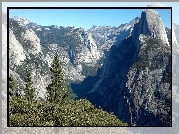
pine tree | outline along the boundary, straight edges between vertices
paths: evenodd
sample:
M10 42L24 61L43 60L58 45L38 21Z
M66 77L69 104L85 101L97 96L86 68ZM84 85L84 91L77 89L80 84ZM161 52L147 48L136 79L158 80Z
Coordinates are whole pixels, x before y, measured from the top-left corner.
M10 74L9 79L9 89L10 87L15 94L16 96L18 91L18 86L12 75L13 74Z
M50 69L51 73L51 82L48 86L47 89L48 94L47 98L50 102L61 103L65 102L69 98L70 94L70 89L66 87L65 81L63 77L63 73L60 60L59 59L58 54L56 53Z
M32 80L30 71L27 71L27 77L26 82L25 93L25 97L30 101L32 101L34 99L35 95L35 87L34 89L33 84L31 78Z

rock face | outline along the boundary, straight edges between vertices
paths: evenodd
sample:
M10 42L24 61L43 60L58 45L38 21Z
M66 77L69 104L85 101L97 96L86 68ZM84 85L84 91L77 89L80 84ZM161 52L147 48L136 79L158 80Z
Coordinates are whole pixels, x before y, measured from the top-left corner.
M140 21L136 27L135 28L139 30L134 30L132 31L136 33L133 33L133 41L137 44L136 40L137 41L139 41L135 38L138 38L140 35L141 34L147 35L151 37L151 38L155 38L160 40L164 42L162 43L169 45L169 44L165 28L163 23L161 19L156 11L151 9L146 9L148 10L142 11L142 12Z
M66 79L70 82L82 82L74 86L72 86L73 90L79 93L79 97L85 97L95 104L102 107L106 110L113 112L122 120L133 126L171 126L171 50L166 31L161 19L156 11L152 10L146 10L141 13L141 18L136 18L130 22L117 27L107 27L94 26L90 29L77 28L73 27L43 26L38 25L27 20L27 19L16 17L9 19L10 24L9 28L10 44L9 54L10 62L10 73L21 83L20 88L24 89L24 73L27 67L32 68L32 78L38 97L44 98L46 94L46 90L45 88L48 84L50 77L49 65L51 65L55 52L58 52L62 64ZM3 29L6 29L6 24L3 20ZM7 43L4 42L4 50ZM6 55L5 51L2 55ZM4 60L3 63L8 62Z
M140 18L136 17L136 18L128 23L120 25L119 27L115 27L109 26L105 27L101 26L93 26L90 30L95 41L97 42L98 46L100 46L100 49L105 50L109 50L112 45L116 45L116 46L120 44L122 40L123 40L131 34L133 30L134 25L138 22Z
M27 68L32 68L32 77L35 88L36 87L37 91L36 91L39 97L45 97L45 88L48 84L50 77L50 73L49 68L52 62L55 52L58 52L60 59L62 63L63 69L66 79L70 82L80 82L86 77L92 75L96 75L98 69L103 65L103 61L106 57L111 46L117 44L122 41L125 37L130 35L132 31L134 24L138 22L139 18L134 19L130 22L117 27L113 27L107 26L106 27L96 26L90 29L79 28L71 27L61 27L53 25L51 26L41 26L26 19L17 16L9 19L9 41L10 41L9 45L10 71L18 80L21 84L22 89L24 86L24 76ZM6 29L6 14L3 14L3 28ZM6 46L6 35L8 34L4 34L4 46ZM3 54L4 56L7 54Z
M153 10L147 10L142 12L140 21L134 26L133 30L132 35L127 38L123 40L119 46L111 46L110 53L105 62L97 78L97 82L94 82L92 88L85 97L89 98L92 102L103 107L106 110L114 112L119 118L133 126L171 126L171 49L169 45L167 35L165 29L161 20L157 12ZM98 100L94 99L94 96L98 97Z

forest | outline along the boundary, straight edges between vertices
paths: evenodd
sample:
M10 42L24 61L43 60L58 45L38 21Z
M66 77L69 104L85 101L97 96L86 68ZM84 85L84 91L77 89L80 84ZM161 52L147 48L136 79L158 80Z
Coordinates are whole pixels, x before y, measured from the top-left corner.
M121 121L111 112L111 113L105 111L100 107L96 107L90 102L86 99L74 99L75 95L70 88L66 83L62 69L61 63L57 52L54 57L53 62L50 69L51 75L51 80L50 84L46 87L47 93L46 99L37 99L31 76L31 72L30 68L25 69L27 70L25 78L26 85L23 93L19 94L19 89L18 85L16 81L10 73L9 80L9 88L11 92L9 92L9 126L127 126L128 124Z

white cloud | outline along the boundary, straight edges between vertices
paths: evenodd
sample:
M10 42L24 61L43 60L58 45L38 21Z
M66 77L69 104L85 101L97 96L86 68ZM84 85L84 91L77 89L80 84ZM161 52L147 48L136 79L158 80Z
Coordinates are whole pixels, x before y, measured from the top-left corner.
M147 4L147 7L166 7L162 4L157 2L153 2L155 3Z

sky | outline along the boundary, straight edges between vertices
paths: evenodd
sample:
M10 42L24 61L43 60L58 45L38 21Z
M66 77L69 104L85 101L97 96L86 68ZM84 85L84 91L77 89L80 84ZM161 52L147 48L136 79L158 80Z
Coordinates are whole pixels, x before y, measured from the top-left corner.
M118 26L129 22L137 17L140 17L141 15L142 10L140 9L10 9L10 10L9 14L11 18L15 16L24 17L28 19L30 21L38 24L39 25L45 26L54 25L68 27L66 26L71 26L80 27L88 29L92 27L93 25L98 26ZM161 17L166 27L170 27L170 19L171 14L169 9L161 9L163 10L158 10Z
M142 10L110 10L80 10L60 10L41 10L43 9L38 10L34 10L28 9L30 10L14 10L10 11L10 17L16 16L23 17L27 18L30 21L39 24L37 25L47 26L51 25L64 26L72 26L85 28L89 29L90 28L94 25L99 26L119 26L119 25L127 23L137 17L140 17ZM46 2L41 3L37 2L37 3L32 2L27 4L27 3L18 2L14 3L12 2L8 3L3 1L2 6L2 10L6 12L6 8L10 6L11 7L15 6L17 7L21 6L25 7L29 6L33 7L34 6L40 7L41 6L45 7L62 6L60 7L67 6L65 7L79 6L94 7L92 6L101 7L133 7L137 6L144 7L151 3L145 2L102 2L98 2L94 4L94 2L84 2L86 3L78 2L73 2L75 3L69 2L70 3L64 2L54 2L48 3L48 6ZM170 20L170 10L157 10L165 26L170 28L171 27ZM173 14L173 18L178 18L175 15L179 5L175 4L176 3L163 2L162 4L166 6L173 7L173 12L174 10ZM175 19L172 21L178 24Z

